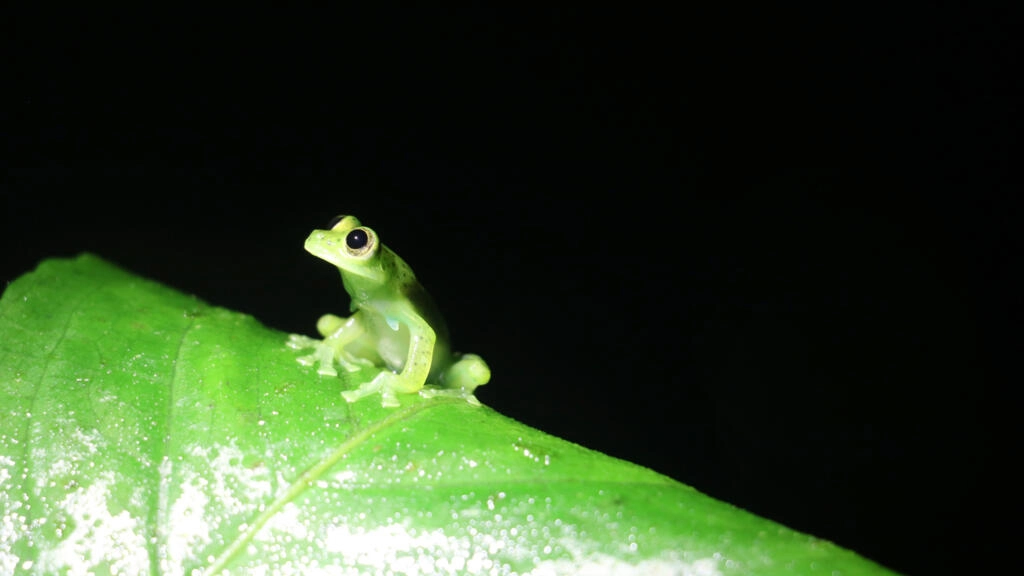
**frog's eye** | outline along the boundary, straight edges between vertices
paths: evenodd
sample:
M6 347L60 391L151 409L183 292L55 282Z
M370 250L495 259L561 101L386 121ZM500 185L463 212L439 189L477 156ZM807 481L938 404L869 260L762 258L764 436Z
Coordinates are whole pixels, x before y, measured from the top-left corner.
M359 250L365 247L369 241L369 238L365 230L361 229L354 229L347 234L346 239L346 245L353 250Z
M374 233L369 229L360 227L352 230L347 233L345 239L345 245L351 255L356 257L368 255L375 251L376 245L376 239Z
M331 230L333 228L348 216L344 214L339 214L332 218L329 222L326 229Z

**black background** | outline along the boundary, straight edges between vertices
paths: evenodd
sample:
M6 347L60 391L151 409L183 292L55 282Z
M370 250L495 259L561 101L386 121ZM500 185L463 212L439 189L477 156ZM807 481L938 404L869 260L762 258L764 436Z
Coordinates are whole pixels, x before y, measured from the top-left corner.
M1006 561L999 537L1020 533L1000 524L1019 510L1004 463L1016 461L1015 406L995 367L1019 354L1019 296L1013 278L1021 247L1010 179L1020 162L1009 151L1021 128L1013 92L1020 80L1009 43L1009 14L930 7L904 11L832 8L653 11L465 8L329 12L236 12L6 14L11 67L4 93L3 278L9 282L44 258L92 251L125 267L219 305L252 314L274 329L311 334L318 315L348 309L335 269L301 250L307 233L340 212L356 214L409 263L446 313L456 347L484 355L495 375L479 399L505 414L571 441L644 465L753 512L828 539L908 574L945 573Z

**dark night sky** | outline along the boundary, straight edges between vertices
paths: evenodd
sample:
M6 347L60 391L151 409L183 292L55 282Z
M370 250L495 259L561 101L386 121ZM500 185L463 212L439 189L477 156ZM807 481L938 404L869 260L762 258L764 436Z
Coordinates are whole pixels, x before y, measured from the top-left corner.
M336 271L301 250L306 235L338 212L355 213L413 267L446 313L456 347L484 355L495 376L477 395L496 410L555 435L655 469L720 499L838 543L907 574L934 574L993 561L1002 553L990 514L1016 517L1002 470L1016 417L996 367L1020 353L1019 291L1011 281L1022 243L1010 226L1021 220L1011 197L1011 146L1021 122L1010 91L1019 87L1005 15L932 8L907 13L817 8L812 11L712 13L504 11L488 7L474 10L326 13L8 15L17 32L7 40L14 65L4 92L3 282L19 276L45 257L92 251L131 270L223 306L252 314L274 329L310 333L319 314L348 309Z

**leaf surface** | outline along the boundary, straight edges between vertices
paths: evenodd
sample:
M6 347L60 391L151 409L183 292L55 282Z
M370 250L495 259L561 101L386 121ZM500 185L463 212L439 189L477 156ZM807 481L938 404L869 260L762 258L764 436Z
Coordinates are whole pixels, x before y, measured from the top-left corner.
M339 395L366 374L327 379L295 361L300 353L285 347L286 334L266 328L249 316L219 308L124 271L90 254L71 259L49 260L8 286L0 303L0 573L302 574L433 573L539 574L588 573L641 574L886 574L891 572L851 552L748 513L649 470L572 444L460 400L406 396L399 408L385 409L372 397L350 405ZM498 374L491 385L506 385Z

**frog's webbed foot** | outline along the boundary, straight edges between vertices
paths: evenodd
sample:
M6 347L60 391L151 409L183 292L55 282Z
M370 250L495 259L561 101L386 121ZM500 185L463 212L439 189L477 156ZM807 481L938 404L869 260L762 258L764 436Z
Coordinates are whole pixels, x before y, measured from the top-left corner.
M325 345L323 341L296 334L292 334L289 338L287 345L291 348L298 350L313 348L313 353L296 358L297 362L305 366L315 366L319 365L317 369L318 373L325 376L337 376L337 372L333 365L334 359L334 353L330 346Z
M286 344L292 349L301 350L312 348L312 353L295 359L304 366L319 366L316 371L323 376L337 376L337 371L334 366L335 361L349 372L356 372L364 366L370 366L374 364L368 360L355 357L343 350L337 350L328 339L319 340L298 334L291 334Z
M357 389L341 392L347 402L352 403L366 396L372 395L379 392L381 396L381 403L383 407L397 407L400 405L395 392L396 375L388 370L383 370L372 381L362 383Z

